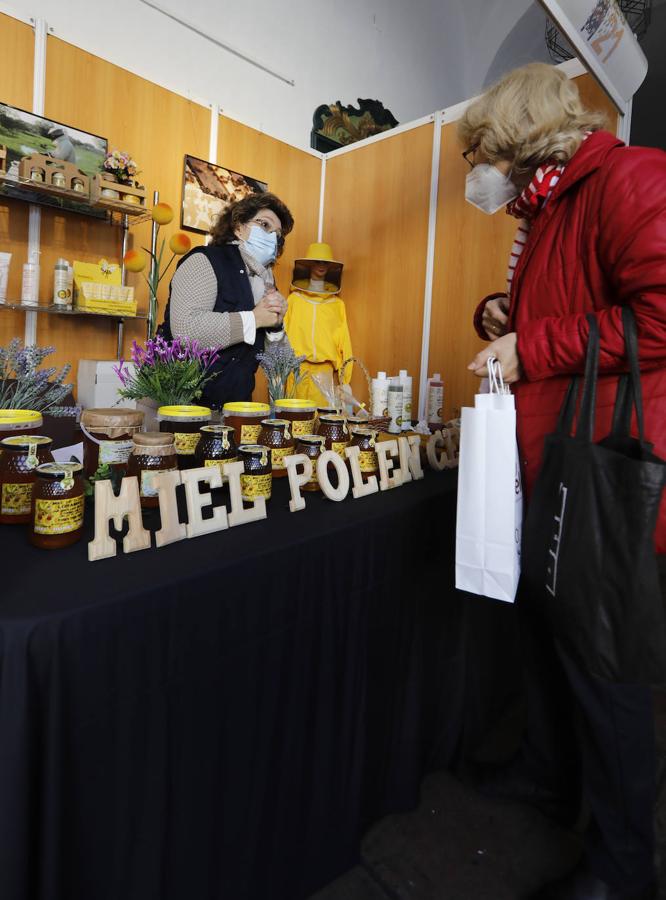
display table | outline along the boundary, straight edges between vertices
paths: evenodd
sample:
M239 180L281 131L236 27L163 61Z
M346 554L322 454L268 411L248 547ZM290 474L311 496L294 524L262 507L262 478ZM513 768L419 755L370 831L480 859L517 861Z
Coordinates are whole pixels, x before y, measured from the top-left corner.
M469 606L479 612L485 601L456 593L452 573L456 474L427 472L425 480L384 494L338 504L306 494L307 510L290 514L286 482L276 483L267 520L164 547L89 564L85 542L59 552L39 551L28 545L24 528L0 527L3 567L0 595L0 881L3 900L299 900L355 863L362 829L387 812L408 808L417 802L420 779L428 768L447 764L481 726L487 704L469 649ZM493 604L481 633L501 605ZM145 523L157 528L156 512ZM473 653L487 655L477 642Z

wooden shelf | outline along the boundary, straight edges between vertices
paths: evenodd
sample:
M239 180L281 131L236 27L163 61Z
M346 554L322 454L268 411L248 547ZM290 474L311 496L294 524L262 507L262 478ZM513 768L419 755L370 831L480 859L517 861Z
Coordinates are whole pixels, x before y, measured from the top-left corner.
M34 182L24 179L10 179L0 172L0 196L59 209L108 221L114 224L121 224L123 216L127 216L133 225L151 220L151 212L143 206L125 203L119 200L102 198L93 203L88 195L64 188L59 188ZM123 185L117 185L118 189L122 190Z

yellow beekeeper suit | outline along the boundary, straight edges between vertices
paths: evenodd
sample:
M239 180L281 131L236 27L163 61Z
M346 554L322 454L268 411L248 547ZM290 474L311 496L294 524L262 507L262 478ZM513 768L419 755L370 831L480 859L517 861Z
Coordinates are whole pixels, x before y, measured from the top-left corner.
M331 392L337 381L337 373L342 363L352 355L351 341L344 303L339 296L343 264L334 260L330 245L315 243L310 245L306 257L294 261L294 276L288 301L288 308L284 321L285 330L295 354L307 357L301 366L301 372L308 375L296 389L295 397L313 400L319 405L330 405L331 397L321 392L313 376ZM346 367L343 383L349 383L353 368L351 364ZM324 278L318 280L313 276L321 272L325 266L326 270Z

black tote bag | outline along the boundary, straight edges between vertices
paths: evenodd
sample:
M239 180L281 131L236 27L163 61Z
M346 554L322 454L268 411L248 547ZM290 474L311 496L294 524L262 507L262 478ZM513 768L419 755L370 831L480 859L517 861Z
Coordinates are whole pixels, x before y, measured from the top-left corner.
M521 602L533 604L542 611L562 649L580 662L588 672L613 682L666 684L666 616L661 595L653 537L666 476L666 463L652 453L652 445L645 440L636 326L632 311L624 307L622 316L629 372L619 378L611 433L597 444L593 439L600 334L595 316L588 316L590 328L582 396L575 435L571 435L580 378L573 379L561 411L557 430L546 438L542 465L529 506L524 531ZM629 429L633 408L636 412L639 439L630 437Z

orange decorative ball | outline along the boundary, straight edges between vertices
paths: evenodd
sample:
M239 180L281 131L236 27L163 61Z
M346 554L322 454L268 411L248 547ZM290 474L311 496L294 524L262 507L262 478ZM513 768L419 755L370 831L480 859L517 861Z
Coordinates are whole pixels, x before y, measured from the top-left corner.
M147 265L148 259L146 254L144 251L136 249L132 249L127 251L123 258L126 269L131 272L137 273L143 271Z
M191 239L186 234L179 232L172 236L169 242L169 246L172 252L177 255L182 255L188 252L191 248Z
M173 208L168 204L164 202L160 202L154 206L152 212L152 219L159 225L165 225L171 222L174 216Z

